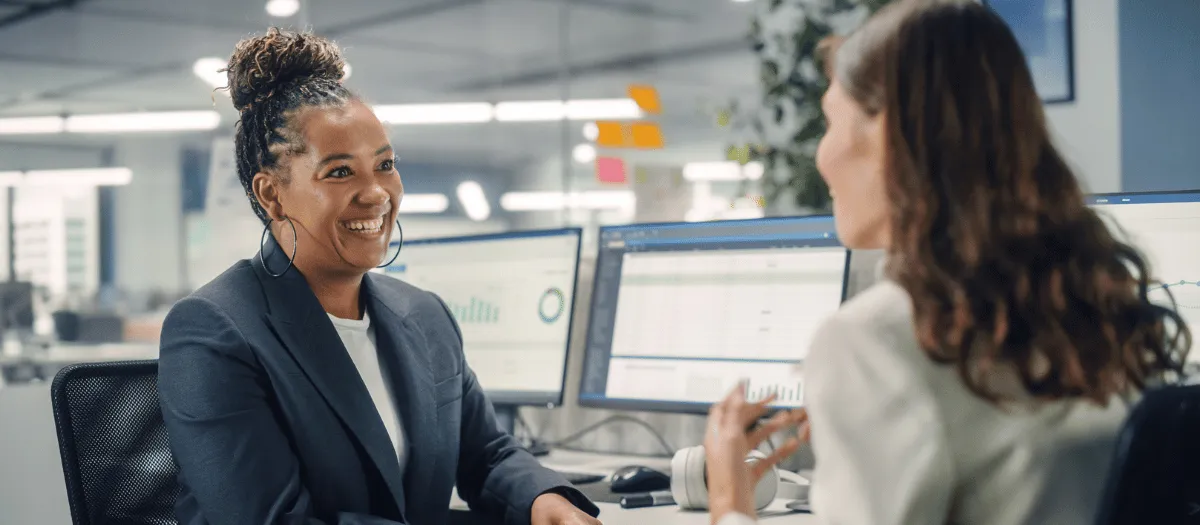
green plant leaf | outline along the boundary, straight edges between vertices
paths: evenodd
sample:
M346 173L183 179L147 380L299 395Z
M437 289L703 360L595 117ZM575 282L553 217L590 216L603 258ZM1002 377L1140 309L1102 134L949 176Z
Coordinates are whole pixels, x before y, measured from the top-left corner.
M809 0L770 0L764 17L784 16L783 5L795 6L805 12L804 20L791 35L768 35L762 21L756 17L750 24L751 46L759 58L761 87L760 106L764 111L749 107L737 121L739 130L750 130L757 136L738 146L731 146L727 154L740 162L752 160L762 162L768 175L757 181L769 206L789 194L796 205L821 212L828 211L831 205L828 189L815 164L815 145L825 133L825 123L820 110L820 100L828 86L825 78L818 74L814 80L805 79L799 65L813 58L821 40L832 33L832 27L826 22L831 14L853 11L865 5L872 13L891 0L835 0L831 2L813 2ZM794 107L799 117L787 143L763 144L767 127L778 128L788 111L784 104ZM765 43L768 38L773 38L778 50L767 56ZM788 176L780 182L774 174L780 166ZM733 116L741 115L743 111L731 109Z

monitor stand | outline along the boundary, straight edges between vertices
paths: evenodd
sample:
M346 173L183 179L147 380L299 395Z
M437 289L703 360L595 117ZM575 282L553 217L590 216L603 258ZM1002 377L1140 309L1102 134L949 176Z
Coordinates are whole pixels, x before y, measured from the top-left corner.
M519 405L495 404L493 406L499 428L511 435L516 436ZM522 445L526 447L529 452L535 456L544 456L550 453L550 446L532 436L528 436L527 440L520 440ZM527 434L530 429L526 428Z

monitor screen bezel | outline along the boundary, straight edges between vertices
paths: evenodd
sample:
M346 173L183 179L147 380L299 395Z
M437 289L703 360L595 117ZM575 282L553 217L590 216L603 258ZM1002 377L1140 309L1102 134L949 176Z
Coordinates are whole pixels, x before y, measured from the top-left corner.
M602 397L588 397L584 395L583 381L586 377L591 360L586 356L591 343L585 330L580 381L575 393L577 404L586 408L683 414L706 414L713 403L708 402L690 402L655 400L611 398L606 394ZM604 255L603 244L606 232L624 229L646 229L666 227L692 227L699 228L726 225L780 222L791 221L833 221L833 216L829 214L817 215L769 217L762 218L721 220L697 222L657 222L599 226L597 239L596 267L600 269ZM842 301L846 301L851 260L854 252L842 244L846 254L842 283ZM588 308L589 326L595 312L598 280L593 275L591 296Z
M550 408L562 406L565 396L571 340L575 327L575 303L579 287L579 272L583 233L583 229L578 226L552 229L524 230L496 233L426 238L403 241L403 246L412 246L488 242L574 235L576 239L572 280L573 288L566 306L567 318L567 335L563 350L564 356L562 369L560 371L560 386L557 392L498 390L484 389L489 401L495 405L522 406L536 406ZM392 241L389 246L400 246L402 241ZM381 270L386 274L387 268Z
M1195 202L1200 202L1200 188L1195 189L1179 190L1142 191L1134 192L1117 192L1095 193L1085 195L1085 202L1089 207L1094 206L1128 205L1141 204L1161 204ZM1160 202L1130 202L1126 203L1118 202L1097 202L1098 199L1109 199L1121 197L1166 197L1180 195L1190 195L1196 195L1196 200L1171 200Z

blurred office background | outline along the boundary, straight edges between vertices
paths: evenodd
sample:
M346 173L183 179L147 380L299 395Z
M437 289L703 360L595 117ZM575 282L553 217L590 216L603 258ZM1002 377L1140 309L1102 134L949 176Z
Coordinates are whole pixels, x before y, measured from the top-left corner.
M583 267L576 305L578 326L586 326L589 266L596 250L595 226L643 221L693 221L805 213L789 196L763 200L762 171L737 165L736 146L760 140L737 123L763 99L762 66L777 45L755 50L748 39L753 24L785 35L796 19L758 0L0 0L0 179L8 198L0 198L0 281L32 283L32 327L6 339L6 353L26 341L87 347L134 355L156 345L158 326L170 305L238 260L254 255L263 229L251 213L232 167L232 127L237 118L217 72L238 40L274 25L310 28L341 43L351 69L347 83L374 105L403 105L386 114L408 196L401 221L408 239L565 226L584 226ZM1065 92L1048 97L1046 112L1059 144L1093 193L1200 188L1200 104L1193 93L1200 82L1200 4L1190 0L1066 0L1045 2L1037 22L1063 28L1040 45L1071 44L1065 57L1047 53L1070 73ZM607 414L574 407L582 340L574 338L563 410L531 410L526 419L544 435L561 437ZM29 456L17 444L53 454L53 442L31 443L16 421L0 419L0 492L13 493L20 480L3 472L28 467ZM654 121L661 132L662 147L618 149L598 146L596 121ZM644 454L661 452L642 430L617 425L576 442L576 447ZM699 443L701 417L644 415L676 447ZM854 254L850 292L871 280L877 254ZM644 112L629 97L629 85L653 87L662 113ZM812 2L843 10L829 24L852 26L859 1ZM16 366L6 370L7 389L47 377ZM14 397L0 387L0 417L13 413ZM148 119L144 112L187 112ZM22 324L6 313L5 326ZM1016 0L994 2L1001 10Z

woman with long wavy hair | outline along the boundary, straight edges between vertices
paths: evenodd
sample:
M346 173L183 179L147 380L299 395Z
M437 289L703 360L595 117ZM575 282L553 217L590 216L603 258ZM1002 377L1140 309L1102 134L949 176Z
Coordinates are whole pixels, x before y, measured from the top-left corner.
M886 7L829 51L831 85L821 104L829 126L817 155L818 166L831 190L839 237L852 249L885 249L888 255L882 280L850 301L817 332L805 362L806 410L782 413L754 431L745 430L766 411L765 402L748 403L740 390L712 409L706 443L712 521L724 525L752 523L752 489L764 467L791 453L810 434L816 462L809 499L819 522L843 524L935 524L1089 523L1097 507L1116 439L1130 405L1146 387L1179 377L1192 339L1177 311L1146 300L1150 269L1137 250L1119 240L1086 204L1079 182L1052 143L1032 77L1016 40L1000 17L973 0L901 0ZM802 433L759 466L748 468L743 460L770 432L798 423Z

